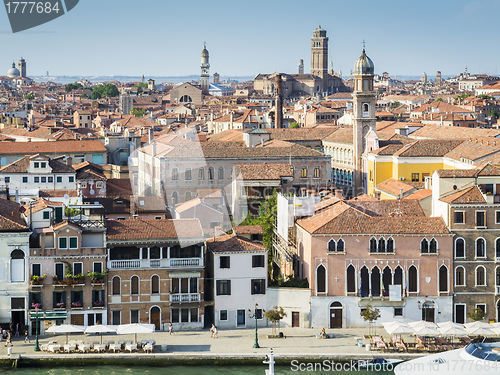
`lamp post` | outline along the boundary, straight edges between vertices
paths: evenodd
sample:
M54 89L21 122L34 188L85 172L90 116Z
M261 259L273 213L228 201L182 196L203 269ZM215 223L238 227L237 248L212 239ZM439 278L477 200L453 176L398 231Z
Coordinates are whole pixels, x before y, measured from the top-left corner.
M258 341L258 333L257 318L257 314L258 304L255 304L255 308L253 316L251 316L251 311L252 310L248 309L248 314L250 318L255 318L255 341L253 347L254 348L260 348Z
M34 351L40 351L38 336L38 323L39 319L38 312L39 311L38 307L35 308L36 318L36 323L35 332L36 336L35 341L35 346Z

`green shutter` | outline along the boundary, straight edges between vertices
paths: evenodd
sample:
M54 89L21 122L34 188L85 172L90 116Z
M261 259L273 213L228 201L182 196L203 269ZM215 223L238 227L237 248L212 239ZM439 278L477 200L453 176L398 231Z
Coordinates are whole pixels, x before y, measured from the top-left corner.
M67 238L65 237L59 237L59 248L66 249L67 247Z
M76 237L70 237L69 245L70 249L76 249L78 246L78 238Z

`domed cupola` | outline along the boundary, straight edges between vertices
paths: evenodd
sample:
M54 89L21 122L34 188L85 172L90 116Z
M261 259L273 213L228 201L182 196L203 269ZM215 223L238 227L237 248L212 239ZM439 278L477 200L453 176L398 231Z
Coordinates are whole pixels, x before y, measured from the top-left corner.
M20 71L15 67L15 63L12 63L12 68L8 70L7 75L10 78L16 78L20 76Z
M373 62L366 54L364 48L362 54L355 62L353 75L374 75L374 66Z

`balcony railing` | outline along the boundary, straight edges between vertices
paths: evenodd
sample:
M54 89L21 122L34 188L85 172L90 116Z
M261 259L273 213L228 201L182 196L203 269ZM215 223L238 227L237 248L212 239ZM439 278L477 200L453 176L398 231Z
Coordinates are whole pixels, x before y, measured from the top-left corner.
M108 261L108 269L125 269L148 268L179 268L202 267L204 266L203 258L171 258L169 259L144 259L122 260L114 260Z
M199 302L200 300L200 294L198 293L193 293L189 294L170 294L170 303L180 303Z

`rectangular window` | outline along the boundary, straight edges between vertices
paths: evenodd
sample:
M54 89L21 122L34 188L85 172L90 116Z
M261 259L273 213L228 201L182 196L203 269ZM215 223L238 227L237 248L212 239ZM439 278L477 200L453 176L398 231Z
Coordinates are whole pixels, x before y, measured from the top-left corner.
M83 181L85 182L81 182L80 187L83 189L87 188L87 182Z
M47 182L47 178L45 177L41 177L41 183L46 183Z
M251 282L251 294L255 295L256 294L265 294L265 279L252 279Z
M464 224L465 222L465 212L463 211L455 211L455 224Z
M47 178L47 182L49 183L53 183L53 178L54 177L50 176L48 177Z
M42 275L41 272L41 264L32 264L32 275L40 276Z
M40 179L39 177L34 177L34 183L39 183Z
M419 182L419 173L412 173L412 182Z
M302 167L301 172L301 178L307 178L307 167Z
M34 162L34 168L40 168L40 163L38 162Z
M62 308L66 308L66 292L64 291L54 291L53 294L53 308L57 308L61 309Z
M231 295L231 280L217 280L216 285L216 289L217 295Z
M227 310L220 310L220 316L219 320L222 321L227 321L228 319L228 315Z
M103 273L102 272L102 262L94 262L93 265L93 272Z
M198 309L196 308L191 308L190 311L190 321L193 322L198 322Z
M500 211L495 211L495 222L496 224L500 224Z
M189 309L187 308L182 308L181 311L181 322L189 322Z
M103 163L103 155L92 155L92 163L100 165L104 164Z
M104 294L104 290L92 290L92 306L95 307L104 307L104 301L105 297Z
M83 263L81 262L77 262L73 263L73 275L83 274Z
M478 308L482 310L485 315L486 313L486 304L476 304L476 308Z
M171 309L171 322L174 323L179 323L179 309Z
M56 182L58 183L62 183L62 176L56 176Z
M395 307L394 310L394 317L399 316L403 316L403 308L399 307Z
M230 268L230 256L220 256L220 267L218 267L222 269L226 269Z
M263 268L265 265L265 256L263 255L253 255L252 258L252 268Z
M72 183L74 182L74 176L69 176L69 182Z
M50 212L48 211L43 211L43 220L49 220L50 218Z
M96 184L96 188L103 188L103 186L104 186L102 181L97 181Z
M191 179L191 168L187 168L185 172L185 179L186 181L190 181Z
M70 237L69 240L69 248L72 249L77 249L78 247L78 237Z
M23 176L22 178L22 182L24 183L28 183L28 177L27 176Z
M133 323L139 323L139 311L141 310L131 310L131 318L130 322Z
M61 249L66 249L68 248L67 237L59 237L59 244L58 248Z
M198 278L190 278L189 281L189 293L197 293L198 291Z
M171 179L174 181L177 181L178 179L178 170L177 168L173 168L172 171Z
M121 323L121 311L119 310L113 310L112 313L112 325L120 325Z
M204 180L204 168L199 168L198 173L198 179L200 180Z
M74 308L79 308L83 307L83 292L82 290L76 291L72 290L74 291L71 291L71 307Z
M314 178L320 178L321 176L320 171L320 167L315 167L314 170Z
M46 168L46 162L41 162L40 165L41 168Z
M482 227L486 226L486 222L485 211L476 211L476 226L478 227Z

